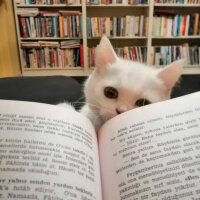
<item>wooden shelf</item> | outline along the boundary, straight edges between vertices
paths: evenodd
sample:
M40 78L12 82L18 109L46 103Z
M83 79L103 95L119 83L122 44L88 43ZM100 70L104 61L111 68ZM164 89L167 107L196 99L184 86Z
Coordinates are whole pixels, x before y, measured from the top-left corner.
M120 7L149 7L149 4L135 4L133 5L129 4L123 5L125 4L87 4L86 7L94 7L103 8L107 7L111 8Z
M65 7L63 8L70 7L80 7L83 5L79 4L73 4L69 5L65 4L60 4L46 5L37 4L27 5L26 4L22 5L21 4L16 6L18 7L16 8L32 8L37 7L35 8L49 7L47 8L51 7L49 8L53 7L57 8L58 7Z
M87 70L80 67L71 67L69 68L24 68L23 70L23 74L26 76L46 76L57 75L74 76L88 76L93 71L91 70Z
M84 39L81 37L63 37L65 38L57 37L44 37L30 38L26 38L20 37L20 40L26 41L33 40L37 40L35 41L40 40L65 40L80 39Z
M158 36L152 36L152 39L171 39L169 40L174 39L200 39L200 35L196 35L198 36L175 36L177 37L173 36L168 37Z
M183 69L183 73L181 74L188 74L192 75L193 73L193 75L198 74L200 74L200 65L185 65ZM163 68L166 66L164 65L158 65L160 66L156 65L158 66L151 66L154 67L159 68Z
M65 38L57 37L44 37L30 38L26 38L20 37L20 40L26 41L24 40L63 40L80 39L84 39L81 37L63 37ZM175 36L168 37L156 36L152 36L152 39L200 39L200 36L181 36L173 37ZM148 37L146 36L131 36L133 37L127 36L117 36L113 37L111 36L107 38L112 39L148 39ZM87 39L99 39L102 37L100 36L96 37L87 37Z
M156 7L182 7L186 8L195 7L200 7L200 4L175 4L171 3L171 4L158 3L153 5Z
M186 66L183 71L183 74L191 74L189 75L196 74L200 74L200 65L198 66Z
M54 67L51 68L49 67L47 68L24 68L24 69L29 71L34 70L32 71L37 70L45 70L43 69L48 70L83 70L83 68L79 67L68 67L64 68Z
M147 36L131 36L133 37L127 36L117 36L113 37L111 36L107 38L112 39L147 39ZM99 39L102 37L98 36L100 37L90 37L86 38L91 40L94 39Z

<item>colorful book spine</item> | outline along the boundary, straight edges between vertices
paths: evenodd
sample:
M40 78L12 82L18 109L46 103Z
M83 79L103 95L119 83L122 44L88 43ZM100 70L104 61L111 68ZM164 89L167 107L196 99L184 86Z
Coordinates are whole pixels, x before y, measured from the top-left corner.
M187 15L173 15L175 16L169 15L156 15L154 16L153 25L153 36L161 36L163 37L168 36L166 37L174 36L176 37L181 36L196 35L200 35L200 26L199 13L193 13L195 14Z
M69 16L58 15L60 14L58 13L50 13L44 12L37 16L33 17L32 16L28 17L19 16L20 28L21 37L31 37L35 38L40 37L62 37L60 38L69 37L82 37L82 16L75 15Z
M87 4L103 4L107 5L112 4L120 4L124 5L131 4L129 5L140 4L148 4L148 0L87 0Z
M67 0L21 0L20 3L22 4L33 5L31 4L42 5L53 5L57 4L55 5L60 4L81 4L81 0L69 0L71 1Z
M83 69L84 67L84 48L82 43L80 46L80 65Z
M179 46L167 46L155 47L151 49L151 57L153 57L153 62L150 63L153 65L159 65L164 66L170 64L170 63L179 59L184 59L185 61L185 65L188 66L196 66L200 65L200 46L189 46L187 43Z
M147 47L145 47L133 46L133 47L115 48L115 51L118 56L123 58L126 59L135 61L145 63L147 62ZM88 48L88 61L89 67L94 67L95 65L95 51L96 47L90 47L92 48Z
M148 21L145 16L125 16L123 17L91 17L90 19L88 16L86 20L87 24L87 36L90 37L100 37L105 34L106 36L110 37L121 36L125 37L128 36L132 37L137 36L147 36L148 32Z
M23 57L23 62L24 68L58 68L79 67L84 67L83 51L83 47L82 45L71 47L64 47L60 46L57 47L49 45L48 46L32 47L31 45L26 47L22 47Z

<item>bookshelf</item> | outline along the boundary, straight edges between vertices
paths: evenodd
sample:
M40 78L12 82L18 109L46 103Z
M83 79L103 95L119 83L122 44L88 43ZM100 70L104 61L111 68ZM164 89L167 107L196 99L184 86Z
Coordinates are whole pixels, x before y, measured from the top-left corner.
M104 22L105 18L113 23L115 18L121 22L120 27L124 27L122 21L125 20L126 27L134 17L134 21L138 17L143 16L142 20L144 20L142 24L143 28L139 28L141 33L142 29L145 33L140 34L127 34L127 31L114 34L114 29L105 32L116 50L122 57L122 53L125 57L125 46L130 48L126 51L132 52L133 49L138 50L137 55L141 54L145 54L142 58L138 56L138 60L146 63L155 67L163 67L152 62L152 51L154 51L156 47L167 46L180 46L184 44L188 44L188 46L193 46L197 45L200 46L200 34L196 35L164 36L159 36L154 34L154 19L157 14L155 10L173 10L175 15L183 16L195 13L200 13L200 3L190 4L186 4L186 0L182 3L155 3L154 0L150 0L146 3L142 4L128 4L127 2L112 4L98 4L96 0L91 3L84 1L74 4L55 4L51 5L43 4L24 4L27 0L13 0L16 23L17 34L21 65L22 75L27 76L63 75L70 76L88 76L93 70L94 68L93 63L95 62L90 60L94 57L95 46L97 46L103 33L100 27ZM19 9L29 9L36 8L42 12L58 12L59 10L70 11L76 10L81 12L82 18L82 32L81 36L67 37L53 36L55 37L22 37L20 30L20 22L18 12ZM24 62L24 54L22 48L22 42L31 43L40 41L47 42L58 42L59 44L63 41L68 41L72 39L80 40L83 45L83 53L84 67L78 66L64 67L48 66L37 68L39 67L25 67ZM183 74L200 74L200 59L197 63L190 64L186 63L184 69ZM88 33L88 23L93 24L96 19L98 22L98 27L94 27L95 31L91 29L91 34ZM125 58L133 59L133 56L129 56ZM139 27L142 25L140 21ZM41 0L43 3L45 0ZM113 3L116 0L112 0Z

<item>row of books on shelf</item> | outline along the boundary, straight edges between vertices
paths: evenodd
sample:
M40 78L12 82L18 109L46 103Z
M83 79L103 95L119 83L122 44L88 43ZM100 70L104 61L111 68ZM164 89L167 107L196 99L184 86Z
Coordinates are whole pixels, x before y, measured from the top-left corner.
M75 4L81 4L81 0L16 0L16 3L19 5L51 5L68 4L66 5ZM87 0L86 3L89 4L129 4L133 5L138 4L148 4L148 0Z
M171 4L169 3L178 4L199 4L200 2L200 0L154 0L154 3L166 3Z
M16 3L19 5L57 5L62 4L66 5L76 4L74 5L81 4L81 0L16 0ZM89 4L128 4L132 5L139 4L148 4L148 0L87 0L86 3ZM166 3L171 4L169 3L178 4L200 4L200 0L154 0L154 3Z
M107 4L105 5L114 4L121 4L125 5L123 4L128 5L126 4L133 5L144 4L148 4L148 0L87 0L87 4Z
M53 42L45 41L33 42L27 43L29 42L23 42L21 43L23 58L23 64L24 68L60 68L79 67L83 67L84 66L83 59L83 46L80 42L80 40L67 40L69 41Z
M148 18L142 15L140 16L135 16L115 17L91 17L90 19L88 16L86 22L87 26L87 36L90 37L98 37L103 35L110 36L147 36L148 32Z
M35 44L31 46L22 45L23 57L23 66L26 68L63 68L80 67L84 67L83 48L83 44L67 46L57 45L49 43L50 44L38 44L40 45ZM193 46L189 47L188 45L184 45L180 46L170 46L152 47L150 55L150 64L156 66L167 65L176 60L181 59L185 59L185 65L189 66L196 65L200 65L200 46ZM134 47L115 48L115 51L119 57L139 62L146 63L147 61L147 47L132 46ZM95 51L96 47L88 47L88 63L89 67L95 67Z
M154 17L153 24L153 35L156 36L164 36L162 37L168 36L166 37L175 36L181 36L196 35L200 35L200 22L199 13L193 13L195 14L187 15L177 15L173 16L159 15Z
M80 12L78 11L60 11L55 13L49 12L39 12L39 15L35 16L27 16L21 15L19 16L20 28L21 37L27 38L28 37L33 37L31 38L40 37L81 37L82 35L82 17Z
M53 5L66 4L64 5L69 4L81 4L81 0L16 0L16 4L19 5Z
M118 56L123 58L139 62L146 63L147 61L147 47L133 46L132 47L114 48L115 51ZM89 67L95 66L95 51L96 47L91 47L89 48L88 49L88 63Z
M200 65L200 46L188 46L188 44L183 44L185 45L177 46L169 46L153 47L151 48L150 61L151 65L155 65L157 66L161 65L165 65L169 64L174 61L180 59L184 59L185 63L185 65L189 66L196 65Z
M45 41L33 42L21 42L21 46L23 54L23 64L24 68L61 68L80 67L84 67L83 46L80 42L80 40L66 40L68 41L54 42ZM134 47L114 48L117 55L123 58L144 63L148 62L147 61L147 47L132 46ZM88 63L89 67L95 67L95 51L96 47L88 47Z

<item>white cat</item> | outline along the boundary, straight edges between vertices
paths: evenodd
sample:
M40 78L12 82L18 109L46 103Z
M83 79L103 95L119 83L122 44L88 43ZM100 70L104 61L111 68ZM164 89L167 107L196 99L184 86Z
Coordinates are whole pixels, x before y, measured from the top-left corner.
M171 91L181 74L183 66L183 61L181 60L177 61L162 69L156 69L140 63L127 60L118 57L114 51L110 42L104 35L96 49L95 60L95 68L93 72L85 82L84 91L86 100L86 104L82 108L80 112L91 120L97 132L104 122L113 117L119 114L138 107L157 102L165 100L170 98Z

